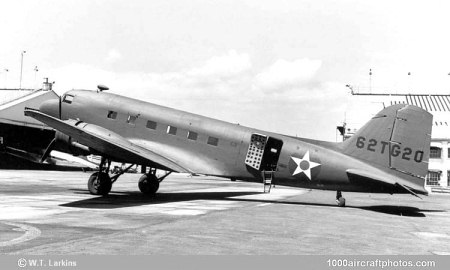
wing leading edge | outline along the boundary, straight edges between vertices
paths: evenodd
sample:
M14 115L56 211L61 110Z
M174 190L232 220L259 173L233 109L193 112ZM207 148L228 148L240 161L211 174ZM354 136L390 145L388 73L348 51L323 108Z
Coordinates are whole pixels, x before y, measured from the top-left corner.
M100 153L115 159L133 163L152 165L159 165L159 168L177 172L192 173L190 170L178 164L169 158L156 153L150 150L134 144L123 137L109 130L99 126L71 119L67 120L61 120L41 112L35 109L25 108L25 115L31 117L69 136L74 140Z

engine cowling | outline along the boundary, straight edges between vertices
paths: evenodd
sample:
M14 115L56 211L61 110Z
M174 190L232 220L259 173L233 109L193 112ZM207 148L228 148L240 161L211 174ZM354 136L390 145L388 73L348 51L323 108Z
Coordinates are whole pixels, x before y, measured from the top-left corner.
M77 156L83 155L84 156L91 154L90 148L77 142L73 141L71 137L63 133L56 131L54 139L50 143L47 147L41 159L41 163L46 160L52 150L56 150L67 153Z
M56 150L64 152L71 154L75 156L81 156L79 155L85 156L91 154L90 148L86 146L79 143L75 141L73 141L71 137L65 134L58 131L56 131L55 136L55 145L54 150Z

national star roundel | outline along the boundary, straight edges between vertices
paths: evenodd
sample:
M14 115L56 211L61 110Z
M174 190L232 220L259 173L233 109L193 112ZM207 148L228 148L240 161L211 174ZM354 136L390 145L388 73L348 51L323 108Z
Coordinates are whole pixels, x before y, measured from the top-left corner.
M322 164L315 162L311 161L309 151L307 151L303 156L302 158L291 156L291 157L289 161L289 170L292 175L292 176L297 177L308 178L306 179L310 181L312 180L311 173L312 169L313 169L320 166Z

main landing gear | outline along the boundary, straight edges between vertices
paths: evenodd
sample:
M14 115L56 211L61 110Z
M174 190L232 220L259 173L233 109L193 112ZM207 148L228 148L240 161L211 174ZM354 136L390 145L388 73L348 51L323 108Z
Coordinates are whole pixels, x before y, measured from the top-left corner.
M336 202L339 207L344 207L345 205L345 198L342 197L342 195L341 191L337 191L336 196Z
M152 195L156 193L159 188L159 183L165 179L171 172L170 171L158 178L156 175L156 169L152 168L151 168L149 173L144 174L139 180L138 186L140 190L143 194L150 195Z
M99 171L100 172L96 172L91 175L88 181L88 189L91 194L96 195L106 195L110 192L112 187L112 183L111 179L107 173Z
M99 167L99 171L92 174L89 179L88 182L88 189L91 194L96 195L106 195L110 192L112 187L113 181L109 175L108 173L110 168L111 162L110 160L103 157L102 156L101 161Z
M88 181L88 189L91 194L96 195L101 195L106 196L111 190L113 184L120 176L128 171L134 164L131 165L124 169L121 169L116 173L111 176L107 173L110 171L111 160L106 158L102 157L99 167L99 171L92 174ZM145 174L140 178L138 186L141 192L147 195L152 195L156 193L159 188L159 183L167 177L171 172L168 172L161 177L158 178L156 175L156 169L151 168L149 172Z

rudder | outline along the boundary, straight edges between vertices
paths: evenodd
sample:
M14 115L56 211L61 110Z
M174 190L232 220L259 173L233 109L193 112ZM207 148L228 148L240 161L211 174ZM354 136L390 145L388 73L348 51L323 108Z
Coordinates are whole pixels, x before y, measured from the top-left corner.
M416 106L404 104L397 104L384 109L377 114L354 135L343 143L343 150L345 154L385 167L404 173L424 178L428 171L428 165L430 146L432 122L433 116L426 111Z

